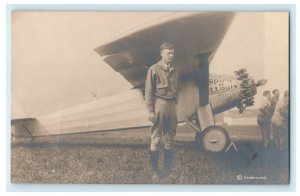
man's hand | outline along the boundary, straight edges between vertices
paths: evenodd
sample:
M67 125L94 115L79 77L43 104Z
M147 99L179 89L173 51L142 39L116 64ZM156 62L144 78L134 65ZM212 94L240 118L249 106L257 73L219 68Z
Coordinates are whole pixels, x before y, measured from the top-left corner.
M154 123L155 117L155 113L154 112L150 112L149 115L149 122L150 120L153 124Z

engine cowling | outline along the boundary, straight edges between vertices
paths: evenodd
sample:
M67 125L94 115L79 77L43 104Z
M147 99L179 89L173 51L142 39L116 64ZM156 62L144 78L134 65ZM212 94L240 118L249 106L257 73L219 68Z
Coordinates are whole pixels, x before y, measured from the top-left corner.
M245 109L245 108L254 104L254 97L257 93L257 87L264 85L267 81L263 79L255 83L254 79L248 74L246 69L241 69L235 72L235 78L228 78L220 76L216 77L210 79L210 92L209 97L211 106L214 114L222 112L230 109L237 106L241 114Z

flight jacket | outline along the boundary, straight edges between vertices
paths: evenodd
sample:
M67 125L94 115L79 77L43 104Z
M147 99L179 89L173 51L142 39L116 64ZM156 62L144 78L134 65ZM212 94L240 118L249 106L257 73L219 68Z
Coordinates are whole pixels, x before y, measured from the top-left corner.
M157 97L168 100L173 100L177 103L178 98L178 94L180 86L180 76L179 69L171 64L170 68L169 69L165 68L161 61L160 61L148 68L147 76L145 84L145 96L146 106L149 112L155 112L155 100Z

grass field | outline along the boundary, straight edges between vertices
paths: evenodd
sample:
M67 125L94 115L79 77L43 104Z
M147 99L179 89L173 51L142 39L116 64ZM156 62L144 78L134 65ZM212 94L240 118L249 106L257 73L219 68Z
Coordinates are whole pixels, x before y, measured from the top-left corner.
M143 128L123 131L118 131L97 133L93 133L37 138L32 142L28 139L18 139L12 140L11 147L11 183L54 183L115 184L151 184L151 172L149 162L149 128ZM261 147L259 143L261 136L257 127L227 127L230 136L243 141L235 142L239 152L236 152L234 148L230 148L228 152L217 155L208 153L196 147L194 140L194 132L191 128L184 125L178 128L176 140L174 167L176 172L176 178L172 180L168 179L162 179L161 184L287 184L289 181L289 165L287 153L283 154L273 149L265 149ZM163 165L162 158L160 164Z

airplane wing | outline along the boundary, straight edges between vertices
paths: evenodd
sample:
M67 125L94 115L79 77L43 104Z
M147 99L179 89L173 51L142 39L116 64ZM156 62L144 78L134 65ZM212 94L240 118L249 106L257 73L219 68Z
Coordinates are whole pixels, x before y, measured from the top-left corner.
M167 15L160 20L149 23L131 31L95 49L95 50L114 70L118 72L136 88L143 88L148 67L157 62L160 58L159 50L160 46L163 42L169 42L175 45L175 57L174 62L178 65L182 75L182 81L187 83L193 77L198 78L201 105L205 105L209 101L208 85L209 71L208 66L223 38L233 18L234 13L196 13L184 13L178 12L173 14ZM33 119L24 119L15 123L15 133L21 132L33 137L98 131L129 128L145 126L150 126L147 116L147 112L139 90L134 89L124 94L116 95L77 106ZM186 110L191 110L191 114L195 113L194 108L180 107ZM183 104L185 97L179 98L179 104ZM190 112L187 111L183 112L179 111L181 114Z
M95 50L114 70L118 72L135 87L143 87L145 80L148 67L157 62L160 58L160 45L165 42L169 42L175 45L175 57L174 61L180 68L183 75L193 74L198 69L199 63L199 56L204 55L208 62L210 62L225 34L233 18L234 13L216 12L218 13L210 12L203 13L195 12L190 13L176 12L165 16L160 19L142 26L116 38L115 39L95 49ZM208 84L208 69L204 75L206 79L201 79Z

